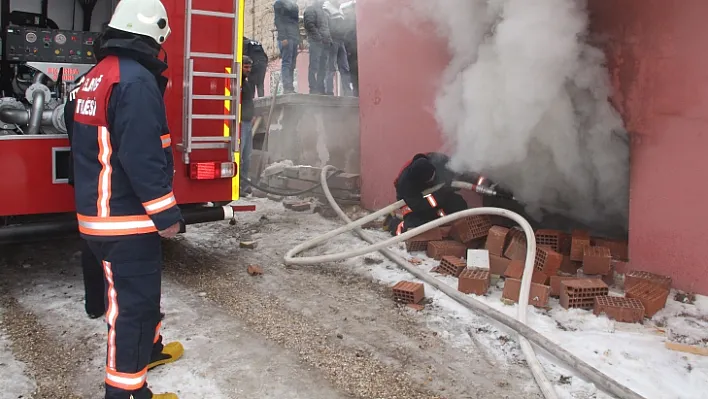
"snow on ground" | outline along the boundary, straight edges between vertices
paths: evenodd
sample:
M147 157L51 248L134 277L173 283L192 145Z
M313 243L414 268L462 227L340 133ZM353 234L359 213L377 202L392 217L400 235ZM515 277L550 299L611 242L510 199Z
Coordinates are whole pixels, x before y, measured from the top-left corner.
M708 387L708 358L669 350L664 347L665 335L651 320L643 325L620 323L610 320L605 316L596 317L590 311L561 309L557 299L551 299L552 310L547 311L529 307L528 319L530 326L567 350L641 395L652 399L703 398ZM507 338L514 335L508 328L486 320L426 284L426 295L432 302L424 312L431 329L436 330L458 347L468 346L471 338L480 350L484 350L497 361L512 363L524 362L517 344ZM551 356L540 353L540 359L549 378L554 382L561 398L610 398L590 384L581 379ZM392 285L401 280L416 281L412 276L378 254L371 254L343 262L359 273L365 273L384 284ZM324 219L317 215L299 214L302 219L302 229L296 233L289 231L276 237L284 252L298 244L340 226L339 222ZM679 303L670 299L666 308L655 316L654 321L659 324L680 325L696 325L685 321L688 314L699 320L708 316L708 298L699 297L694 305ZM265 216L274 224L289 217L282 204L262 199L249 199L257 205L257 212L237 216L239 220L252 220ZM329 240L326 245L310 250L306 255L340 252L364 245L361 240L347 233ZM487 296L475 298L508 315L516 317L518 305L508 306L500 302L502 282L498 282L497 286L491 288ZM186 234L190 241L215 248L234 245L233 242L214 240L203 228ZM401 245L393 249L405 258L417 257L425 261L418 266L421 270L429 271L437 263L421 254L412 256ZM456 278L434 275L455 288ZM389 237L385 232L368 232L376 238L383 240ZM265 238L263 234L256 234L255 239ZM684 328L689 335L691 328Z
M154 392L174 392L184 398L233 398L250 397L262 399L292 399L304 397L315 399L334 399L342 397L317 374L300 368L297 359L260 338L247 332L241 323L213 306L207 299L190 292L168 280L163 282L164 309L169 309L169 316L163 323L163 334L167 342L178 340L185 346L185 356L176 363L150 371L148 383ZM81 337L90 364L82 366L80 382L75 390L82 397L97 397L101 396L105 359L105 325L102 319L87 321L83 310L83 289L78 280L68 285L66 280L58 280L51 274L35 277L33 287L24 289L17 300L22 306L38 316L42 325L57 337L70 330L72 336ZM0 398L21 397L31 391L21 372L23 365L10 362L8 374L13 378L4 378L5 359L12 359L11 352L4 350L2 336L0 337ZM6 381L11 381L9 390L18 394L10 397L4 387Z
M26 376L25 369L25 365L14 358L12 351L10 347L10 342L4 334L3 317L3 312L0 308L0 396L11 398L21 398L29 392L32 392L35 388L34 382Z

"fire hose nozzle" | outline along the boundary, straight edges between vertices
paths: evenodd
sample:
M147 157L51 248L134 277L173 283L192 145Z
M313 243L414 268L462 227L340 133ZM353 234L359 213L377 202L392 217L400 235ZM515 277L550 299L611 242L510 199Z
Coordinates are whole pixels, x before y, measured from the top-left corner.
M503 194L491 188L485 187L483 186L461 181L454 181L452 185L454 187L474 191L479 194L487 196L509 199L516 201L516 199L513 195Z

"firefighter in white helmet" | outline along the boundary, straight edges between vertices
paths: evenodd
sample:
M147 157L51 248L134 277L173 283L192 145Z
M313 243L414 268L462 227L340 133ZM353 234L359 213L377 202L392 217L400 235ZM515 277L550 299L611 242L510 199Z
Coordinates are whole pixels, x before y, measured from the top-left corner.
M161 237L173 237L183 228L184 222L172 190L173 164L171 144L163 98L168 79L162 76L167 67L166 61L159 59L163 44L170 34L167 12L160 0L121 0L96 46L97 65L85 75L80 86L75 91L75 109L73 116L72 154L77 215L81 235L102 265L106 285L108 337L105 399L177 399L176 394L153 394L147 386L147 372L151 368L175 361L183 354L183 347L178 341L163 345L160 329Z

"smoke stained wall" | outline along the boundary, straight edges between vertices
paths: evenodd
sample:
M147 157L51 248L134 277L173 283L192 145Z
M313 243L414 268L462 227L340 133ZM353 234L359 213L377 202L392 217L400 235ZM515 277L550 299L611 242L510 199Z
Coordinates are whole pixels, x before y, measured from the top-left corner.
M444 73L436 101L436 118L443 132L447 150L452 156L452 167L459 171L479 171L510 189L525 203L527 212L539 220L547 213L561 214L601 230L614 229L626 230L628 222L629 166L629 142L620 116L610 103L611 89L603 52L587 43L588 17L584 0L440 0L436 1L416 0L416 8L436 23L439 35L447 40L452 59Z

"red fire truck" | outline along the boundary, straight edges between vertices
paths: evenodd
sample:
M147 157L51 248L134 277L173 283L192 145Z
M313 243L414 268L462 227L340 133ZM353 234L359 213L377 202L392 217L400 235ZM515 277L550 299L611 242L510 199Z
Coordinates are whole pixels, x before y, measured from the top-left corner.
M2 0L2 55L0 75L0 171L0 243L76 231L73 190L68 183L69 162L69 146L63 115L63 105L75 79L90 69L96 62L92 52L97 33L106 25L118 0L26 0L18 1ZM173 33L164 46L169 66L166 76L170 79L165 98L175 157L174 193L184 212L186 224L232 219L235 212L255 210L253 206L229 206L239 195L239 178L238 130L240 115L240 69L242 49L244 0L162 0L168 12Z

